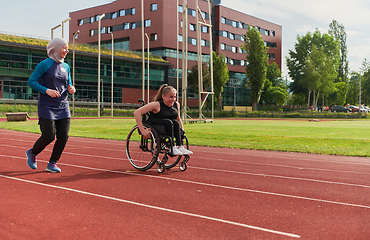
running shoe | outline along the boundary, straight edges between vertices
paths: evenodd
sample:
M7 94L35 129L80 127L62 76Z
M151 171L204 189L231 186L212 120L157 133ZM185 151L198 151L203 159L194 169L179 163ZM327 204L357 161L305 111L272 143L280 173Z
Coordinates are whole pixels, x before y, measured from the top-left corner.
M31 151L33 149L28 149L26 152L27 160L27 164L31 169L35 169L37 168L36 155L32 154Z
M60 173L61 171L61 169L55 164L57 163L50 163L50 161L47 165L46 171L48 171L52 173Z
M193 154L193 152L189 150L187 150L183 145L178 148L178 149L181 153L182 151L182 155L188 155Z
M176 147L172 147L173 156L174 155L183 155L183 153Z

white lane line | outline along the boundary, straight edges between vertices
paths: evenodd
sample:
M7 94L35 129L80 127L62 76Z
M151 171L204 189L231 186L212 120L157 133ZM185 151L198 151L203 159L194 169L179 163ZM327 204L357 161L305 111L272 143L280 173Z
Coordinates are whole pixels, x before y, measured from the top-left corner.
M345 171L341 170L322 169L318 168L314 168L304 167L294 166L275 164L262 163L243 161L220 159L213 158L201 157L202 161L204 159L208 159L214 161L230 162L235 163L239 163L255 165L268 166L278 167L285 168L289 168L301 170L309 170L318 171L331 172L346 173L355 174L370 175L370 173L366 172ZM120 157L121 158L113 157L96 155L83 154L65 151L64 150L63 154L68 154L86 157L95 158L103 158L122 161L128 161L125 154ZM121 150L102 148L92 148L95 149L102 149L112 151L116 151L125 152L125 150ZM19 148L19 146L8 145L0 144L0 146L8 147ZM46 149L43 151L52 151L50 150ZM201 158L199 157L195 156L195 158Z
M58 163L58 165L63 165L73 167L81 168L91 170L108 172L115 173L131 175L147 177L160 179L165 180L187 183L198 185L218 188L230 190L234 190L262 194L282 197L289 198L304 200L317 202L321 202L331 204L361 208L370 209L370 206L363 205L357 204L346 203L334 201L305 197L286 194L275 193L250 189L234 187L220 185L193 181L174 178L165 177L161 176L145 174L132 172L125 172L114 170L103 169L91 167L82 166L78 165L62 163ZM13 158L19 158L18 156ZM48 162L46 161L40 161L43 162Z
M286 168L290 168L302 170L306 170L323 171L332 172L349 173L360 174L369 175L370 173L366 172L345 171L341 170L324 169L318 168L303 167L297 166L293 166L277 164L263 163L254 162L244 161L232 160L222 159L210 158L206 157L202 157L202 160L207 159L213 161L218 161L235 163L239 163L255 165L270 166ZM332 162L335 163L342 163L340 162Z
M255 226L245 224L226 220L197 214L170 209L145 204L127 200L107 196L89 192L79 190L70 188L52 185L18 178L11 177L3 175L0 175L0 177L28 183L34 184L46 187L54 188L73 192L82 194L101 198L116 201L134 205L147 208L168 212L193 217L214 221L223 223L242 227L256 230L275 234L295 238L300 238L300 236L295 234L287 233L283 232Z
M207 168L191 166L190 168L200 170L212 171L217 172L222 172L235 174L246 175L262 177L278 178L292 180L304 181L320 183L327 184L332 184L346 186L355 187L366 188L370 188L370 186L368 185L356 184L350 183L338 182L322 180L306 178L293 177L285 176L275 175L260 173L236 172L238 171L224 170ZM59 163L60 165L73 166L73 167L86 168L90 169L90 167L88 167L76 165L64 163ZM105 169L91 168L92 169L96 170L105 171ZM80 154L74 154L77 155L85 156L89 156L91 155ZM12 156L14 158L25 159L22 157ZM0 154L1 157L9 157L11 156L2 155ZM48 162L46 161L38 160L41 162ZM96 157L92 154L91 157ZM126 172L118 172L121 173L128 173ZM105 157L111 159L113 158ZM106 171L110 171L112 170L108 170ZM102 158L104 157L103 155Z
M337 182L323 180L311 179L307 178L291 177L285 176L273 175L261 173L256 173L240 172L228 170L224 170L207 168L197 167L191 166L192 169L206 170L218 172L223 172L237 174L245 175L258 176L264 177L279 178L293 180L305 181L322 183L327 184L332 184L348 186L366 188L370 188L370 186L366 185L356 184L349 183Z

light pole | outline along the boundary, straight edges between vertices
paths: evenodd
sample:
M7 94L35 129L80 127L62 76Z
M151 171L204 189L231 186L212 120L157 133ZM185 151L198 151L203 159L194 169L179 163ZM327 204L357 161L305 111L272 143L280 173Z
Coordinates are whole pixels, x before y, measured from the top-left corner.
M53 39L53 31L61 26L61 24L58 24L58 25L52 28L51 31L51 39Z
M143 101L145 97L145 66L144 49L144 15L144 0L141 0L141 15L142 39L142 97Z
M111 117L113 117L113 92L114 94L113 87L113 72L114 68L113 70L114 53L114 39L113 34L111 34L112 40L112 50L111 67Z
M106 16L104 15L106 14L102 14L98 19L98 118L100 118L100 66L100 56L101 34L101 19Z
M64 38L64 24L72 19L70 18L67 19L62 21L62 38Z
M146 32L145 35L147 39L147 103L149 103L150 102L149 97L149 38Z
M76 35L81 31L77 30L78 31L73 34L73 76L72 74L73 80L72 78L73 82L73 86L75 86L75 41ZM73 112L72 117L73 115L73 119L74 121L75 109L75 94L73 94Z

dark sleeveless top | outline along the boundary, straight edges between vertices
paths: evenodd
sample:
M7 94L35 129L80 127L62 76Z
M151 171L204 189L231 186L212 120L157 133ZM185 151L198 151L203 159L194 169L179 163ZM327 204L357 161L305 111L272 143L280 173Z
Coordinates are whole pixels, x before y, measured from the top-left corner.
M177 102L174 103L173 106L170 107L166 105L163 101L159 101L160 105L160 111L157 113L150 112L149 121L157 119L169 119L173 120L177 119L178 115L178 113Z

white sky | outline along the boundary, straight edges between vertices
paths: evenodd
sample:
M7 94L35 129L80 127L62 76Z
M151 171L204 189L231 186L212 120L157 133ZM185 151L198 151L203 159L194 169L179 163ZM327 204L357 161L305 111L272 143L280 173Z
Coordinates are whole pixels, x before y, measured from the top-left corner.
M309 1L297 0L260 0L256 1L248 0L221 0L221 4L225 6L268 21L282 26L283 32L283 57L282 61L283 65L282 70L284 76L288 73L285 64L285 58L289 49L293 49L295 44L297 35L304 35L309 31L313 32L317 28L322 32L327 32L330 23L334 19L345 26L347 34L348 57L350 70L358 71L361 65L362 61L370 55L370 13L370 1L366 0L343 0L339 1L327 0L313 0ZM111 0L65 0L60 2L47 0L21 0L17 1L8 1L1 6L0 23L0 32L5 33L14 33L27 35L38 36L43 38L50 39L50 29L69 17L69 12L104 4L111 2ZM54 36L61 36L61 27L54 31ZM68 23L65 27L66 38L68 39Z

